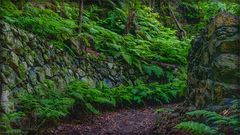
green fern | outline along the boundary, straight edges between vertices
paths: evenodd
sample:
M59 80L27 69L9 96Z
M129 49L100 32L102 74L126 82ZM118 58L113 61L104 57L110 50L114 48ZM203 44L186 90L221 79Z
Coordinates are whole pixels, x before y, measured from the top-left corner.
M163 108L158 108L160 109L157 109L156 108L155 113L159 114L165 111L165 109Z
M93 105L89 103L85 103L84 105L88 111L93 112L91 113L99 115L100 114L99 110L96 109Z
M138 105L142 105L146 103L156 103L154 104L163 103L168 103L175 98L172 91L175 91L175 88L170 84L159 84L157 83L145 84L142 82L138 81L138 85L134 86L126 86L122 85L118 87L112 88L106 87L100 84L101 88L91 88L88 83L80 81L76 81L69 84L65 91L57 90L56 85L52 81L46 80L44 83L39 85L33 93L29 93L25 92L20 94L18 103L19 109L29 117L35 117L35 123L33 128L38 128L44 123L51 121L56 122L56 121L69 115L70 113L70 109L74 107L81 107L81 111L96 114L100 114L99 107L105 107L112 108L121 106L122 107L130 106L138 104Z
M206 125L201 123L190 121L186 122L182 122L174 127L177 129L188 133L190 133L194 135L213 135L217 134L217 130Z
M198 117L202 117L206 118L207 122L211 122L216 125L233 125L233 126L237 124L238 123L239 125L239 121L238 120L233 118L234 117L229 117L223 116L215 112L203 110L195 110L197 111L188 112L187 115Z
M236 116L234 113L232 116L224 116L212 111L202 110L196 110L191 112L185 113L190 116L193 121L194 119L197 120L201 119L201 121L208 125L210 125L219 131L220 132L227 133L231 132L229 133L235 134L239 133L240 129L239 127L240 123L240 119L238 114L236 112ZM232 108L232 109L237 111L239 109L235 108L236 109ZM223 125L225 128L225 129L223 128L222 130ZM235 105L234 103L233 107Z
M10 113L2 113L0 119L0 134L23 134L22 130L13 126L14 124L19 123L20 123L21 119L26 115L22 112L12 112Z
M137 14L135 23L139 26L134 33L129 33L127 36L122 34L124 30L127 19L128 6L120 6L108 12L107 16L104 18L95 17L100 15L103 8L96 6L87 6L84 12L84 21L82 33L80 35L81 40L88 46L90 46L89 42L89 38L94 39L94 43L96 50L101 52L105 55L110 55L123 60L137 69L142 73L146 72L147 74L159 77L163 76L165 70L155 65L151 65L152 61L164 62L169 63L186 64L186 57L189 45L189 41L181 41L177 39L175 31L165 27L158 21L159 15L153 12L148 7L141 5L137 6L136 12ZM78 16L78 8L70 3L57 4L57 10L65 13L66 17L62 17L51 8L41 9L33 6L29 1L23 11L19 11L13 3L9 2L5 2L0 7L2 11L0 15L3 16L4 20L19 27L32 32L37 35L40 36L59 48L68 50L71 54L75 51L65 45L64 41L78 35L75 31L77 27L76 21ZM143 66L144 64L151 67ZM147 68L151 68L150 72Z
M35 91L33 92L35 93L28 93L26 92L19 94L18 98L19 102L19 104L18 102L20 108L25 114L30 115L36 115L38 119L38 122L43 121L54 121L59 119L69 114L69 108L73 107L74 101L74 100L70 98L64 97L62 92L58 90L57 91L55 84L51 81L47 80L42 84L37 86Z
M156 75L158 77L162 76L164 72L163 73L163 69L156 65L149 65L151 66L147 65L144 65L144 69L147 74L150 75Z
M133 61L133 60L132 56L127 53L123 51L121 53L124 60L130 65L132 65Z

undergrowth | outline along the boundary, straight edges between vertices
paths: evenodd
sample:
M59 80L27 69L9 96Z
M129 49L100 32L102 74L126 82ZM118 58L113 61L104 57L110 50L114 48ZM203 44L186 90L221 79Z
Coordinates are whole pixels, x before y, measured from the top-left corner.
M181 90L181 86L183 82L177 81L173 83L165 84L159 84L157 83L145 84L139 80L136 86L126 86L122 85L118 87L113 88L109 88L104 82L100 82L98 86L95 88L90 87L86 82L78 81L73 82L68 85L64 90L59 90L53 82L47 79L45 82L37 86L36 89L33 93L25 92L20 93L17 98L16 103L18 107L17 109L18 111L7 114L3 114L2 121L0 129L6 132L3 133L32 132L36 132L41 129L49 125L57 123L61 119L69 117L72 111L77 108L82 109L78 112L84 113L88 113L97 115L100 114L103 108L108 109L114 109L122 107L142 106L146 104L158 104L169 103L178 98Z
M23 133L21 129L17 128L21 123L21 119L26 116L25 115L23 112L13 112L9 113L1 114L0 119L0 134L10 134L8 135L17 134L21 134Z
M182 122L175 126L176 129L190 133L196 135L214 135L221 134L219 135L230 134L237 135L240 131L240 123L239 106L240 108L239 103L236 102L231 108L232 112L232 114L227 116L224 116L227 114L219 114L213 111L201 110L197 110L190 112L187 113L188 116L191 121L188 121ZM230 110L225 110L225 112L228 112Z
M191 36L196 34L203 30L204 28L219 11L225 11L232 14L239 16L240 14L240 6L239 2L233 0L233 1L220 0L218 1L213 0L197 1L198 2L185 0L181 3L181 5L180 7L187 13L182 16L187 20L191 20L188 22L191 24L184 24L184 28L188 31L188 35Z
M180 40L177 38L175 30L163 26L159 21L159 15L155 13L149 8L141 4L136 10L136 17L134 25L136 25L136 29L128 34L124 34L124 29L128 16L128 10L127 6L123 4L116 7L112 10L110 10L94 5L86 6L84 13L82 33L76 33L77 26L78 8L75 3L67 2L61 4L55 1L56 5L48 3L44 6L42 2L26 3L22 10L20 10L9 0L1 2L0 9L0 18L9 23L33 33L48 41L49 43L67 51L73 49L65 42L73 38L77 38L83 42L87 47L94 46L95 49L105 55L113 56L116 60L125 62L130 65L133 66L141 72L153 76L160 78L166 75L166 70L162 63L166 63L174 66L181 66L186 65L186 57L189 47L190 40L186 39ZM104 17L100 16L104 12L108 12ZM92 38L94 43L92 43L88 40ZM39 8L38 6L41 6L45 8Z

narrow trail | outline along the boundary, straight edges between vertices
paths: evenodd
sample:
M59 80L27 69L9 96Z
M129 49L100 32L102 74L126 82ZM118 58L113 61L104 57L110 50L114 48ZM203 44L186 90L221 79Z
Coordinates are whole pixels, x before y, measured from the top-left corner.
M81 123L72 122L66 123L61 124L55 128L50 130L48 134L61 135L135 135L133 134L142 135L150 135L153 130L155 126L155 121L156 117L155 110L157 108L147 107L149 108L137 109L124 109L117 112L106 112L99 116L93 116L88 118Z
M157 119L157 115L155 112L157 108L162 108L160 107L145 107L147 108L135 109L123 109L116 112L106 112L99 116L92 116L86 117L83 119L79 120L79 122L75 121L64 123L61 124L54 128L50 130L49 131L48 133L52 135L153 135L154 133L155 123ZM176 106L176 104L171 104L173 105L167 105L163 107L165 108L170 108Z

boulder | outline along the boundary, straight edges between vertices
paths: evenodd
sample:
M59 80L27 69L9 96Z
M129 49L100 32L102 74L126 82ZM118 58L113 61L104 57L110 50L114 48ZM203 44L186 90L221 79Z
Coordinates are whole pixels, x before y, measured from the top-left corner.
M222 102L223 99L228 98L240 98L240 34L240 22L239 18L232 15L224 12L220 12L211 22L201 34L194 40L192 44L192 48L189 54L188 77L188 101L198 107L202 107L210 103L217 103Z

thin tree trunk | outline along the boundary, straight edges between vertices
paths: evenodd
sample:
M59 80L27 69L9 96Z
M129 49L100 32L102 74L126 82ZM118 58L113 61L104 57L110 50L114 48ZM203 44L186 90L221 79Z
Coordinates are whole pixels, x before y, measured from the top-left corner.
M102 6L102 4L101 0L97 0L99 5Z
M155 9L155 0L152 0L152 6L151 4L152 7L153 12Z
M125 27L125 34L127 34L131 31L130 30L132 27L135 16L135 11L133 9L129 9L128 14L128 19L127 23Z
M149 6L151 9L152 5L152 0L149 0Z
M3 106L2 99L2 95L3 91L2 90L3 84L0 84L0 117L3 117L1 116L4 111L3 107L2 104ZM0 0L0 5L2 2L2 0Z
M78 32L81 33L82 32L83 18L83 9L84 11L83 7L84 9L83 0L79 0L79 21L78 19L79 27Z
M17 8L20 10L22 10L25 2L25 0L12 0L12 2L16 4ZM4 0L2 0L2 1L3 1Z
M60 10L61 13L61 16L64 17L65 16L64 9L64 0L61 0L60 4L61 8L61 12Z
M168 6L170 13L174 20L181 34L181 38L185 37L187 33L186 32L182 27L181 25L174 14L172 9L171 8L169 3Z

